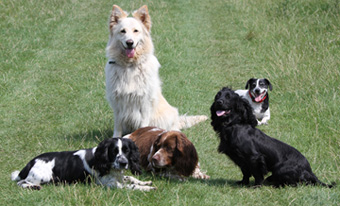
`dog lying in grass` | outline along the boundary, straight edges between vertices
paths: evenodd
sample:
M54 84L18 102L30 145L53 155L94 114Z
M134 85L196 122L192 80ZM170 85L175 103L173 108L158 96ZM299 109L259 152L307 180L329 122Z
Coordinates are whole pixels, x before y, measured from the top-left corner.
M200 170L198 159L198 155L195 147L186 136L184 133L177 131L168 131L154 127L144 127L146 128L141 128L130 134L123 137L133 140L139 149L141 166L146 170L165 177L169 177L175 179L184 180L190 176L197 179L209 179L210 177Z
M248 185L250 176L255 177L255 186L259 186L265 183L271 184L277 187L288 185L296 185L300 183L304 183L308 185L320 185L332 188L334 184L330 185L321 182L314 174L307 159L295 148L283 142L268 136L260 130L256 128L257 121L253 113L252 108L247 100L239 96L232 90L225 87L216 94L215 99L211 107L211 124L216 132L219 136L220 140L218 151L227 155L235 164L239 166L243 174L243 179L237 184ZM270 176L264 180L264 176L269 172L273 172Z
M42 184L51 183L61 183L90 182L92 177L97 184L109 187L122 188L127 188L135 190L149 191L157 188L151 187L152 181L143 182L131 176L124 176L123 171L129 168L133 174L141 174L141 169L139 163L139 154L138 149L132 140L119 138L111 138L103 141L95 148L78 150L76 151L52 152L42 154L34 158L20 171L14 171L11 178L13 181L17 181L18 186L25 188L40 190Z

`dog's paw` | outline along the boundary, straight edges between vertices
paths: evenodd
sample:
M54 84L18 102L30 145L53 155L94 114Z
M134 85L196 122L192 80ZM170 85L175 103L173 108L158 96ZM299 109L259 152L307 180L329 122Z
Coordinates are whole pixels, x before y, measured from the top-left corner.
M145 181L140 185L146 185L151 186L153 184L152 181Z
M148 189L147 187L145 191L148 191L157 190L157 187L148 187Z
M242 181L237 181L236 184L239 185L244 186L249 185L249 181L248 181L240 180Z
M205 174L206 173L202 172L198 171L200 172L196 172L192 174L192 177L196 179L210 179L210 176Z

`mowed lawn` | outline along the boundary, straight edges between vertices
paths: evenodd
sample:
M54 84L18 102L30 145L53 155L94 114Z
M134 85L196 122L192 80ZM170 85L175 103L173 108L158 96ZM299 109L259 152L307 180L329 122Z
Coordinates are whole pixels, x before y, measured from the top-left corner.
M340 205L340 186L330 189L318 186L314 187L302 185L297 187L274 188L267 186L257 188L237 186L236 182L242 178L241 170L225 156L216 152L219 141L210 124L210 120L183 131L195 145L199 155L202 169L211 176L211 180L196 180L191 178L184 182L155 177L149 174L143 174L139 178L143 180L152 180L158 190L146 193L137 191L110 189L93 184L87 185L80 184L60 186L46 185L39 191L24 190L10 180L10 173L15 170L22 169L31 158L43 152L71 150L94 147L102 140L113 136L113 113L105 98L105 81L104 66L106 62L105 49L108 37L108 19L113 3L128 11L133 11L144 4L148 5L153 24L152 33L156 55L162 66L160 70L163 93L167 100L183 114L204 114L210 116L210 106L217 91L224 86L230 86L235 89L243 89L248 79L252 77L269 79L273 86L270 96L271 119L268 125L258 127L266 133L297 148L309 161L314 172L322 182L340 182L340 30L340 0L244 0L172 0L120 1L70 0L0 0L0 149L0 205Z

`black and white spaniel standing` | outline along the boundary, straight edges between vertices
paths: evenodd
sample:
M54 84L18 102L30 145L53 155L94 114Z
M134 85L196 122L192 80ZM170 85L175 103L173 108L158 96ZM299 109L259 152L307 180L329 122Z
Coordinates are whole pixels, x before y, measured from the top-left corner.
M123 171L129 168L133 174L141 174L141 169L139 163L139 154L138 149L132 140L119 138L111 138L103 141L95 148L73 151L53 152L45 153L38 156L33 159L20 171L14 171L11 176L11 180L19 182L17 184L23 188L40 189L42 184L51 183L62 183L89 182L92 178L98 185L103 185L108 187L125 188L147 191L155 189L155 187L151 187L152 181L143 182L131 176L124 176Z
M211 124L216 132L219 136L220 140L218 151L227 155L233 162L239 166L243 174L243 179L237 183L247 185L251 176L255 177L255 185L260 186L265 182L275 186L296 185L300 183L333 187L321 182L314 174L307 159L295 148L285 143L270 137L257 128L256 129L257 121L253 114L252 109L248 101L238 95L232 90L225 87L216 94L215 99L211 107ZM269 172L273 173L265 181L264 176Z

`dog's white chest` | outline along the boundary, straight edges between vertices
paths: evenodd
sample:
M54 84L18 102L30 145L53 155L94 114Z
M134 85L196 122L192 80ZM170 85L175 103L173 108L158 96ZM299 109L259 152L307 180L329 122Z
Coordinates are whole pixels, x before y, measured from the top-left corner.
M158 69L160 65L155 57L154 57L136 65L124 67L115 63L107 63L106 67L105 67L107 95L116 97L123 96L142 97L154 92L149 92L156 88L160 88L160 82L158 74Z

